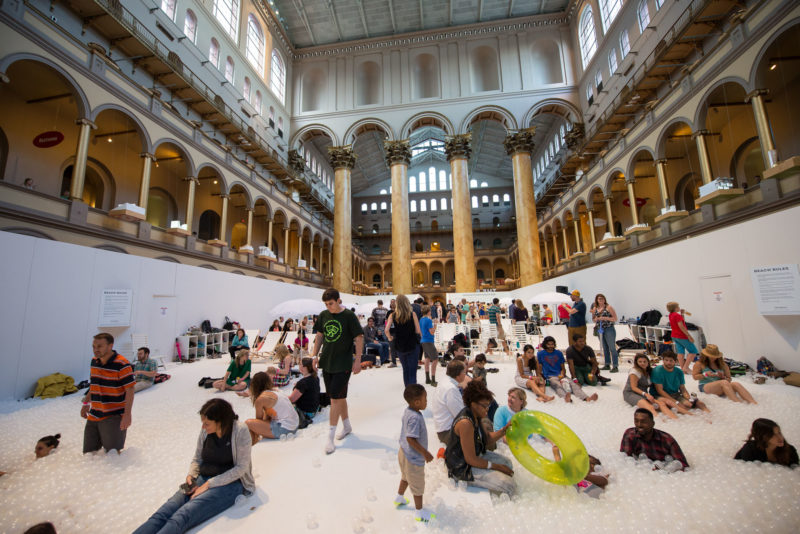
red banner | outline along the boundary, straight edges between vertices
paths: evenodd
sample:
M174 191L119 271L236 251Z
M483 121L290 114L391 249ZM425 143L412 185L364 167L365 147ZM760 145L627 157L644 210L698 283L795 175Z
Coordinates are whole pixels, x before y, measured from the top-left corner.
M53 147L59 144L63 141L64 137L63 133L56 131L50 131L39 134L35 137L33 141L34 146L41 148L46 148Z

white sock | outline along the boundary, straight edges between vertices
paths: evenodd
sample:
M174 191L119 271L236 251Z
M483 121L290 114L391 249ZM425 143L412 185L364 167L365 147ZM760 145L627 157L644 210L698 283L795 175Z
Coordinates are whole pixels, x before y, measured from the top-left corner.
M349 419L342 419L342 430L336 435L336 439L340 440L347 436L348 434L352 432L352 428Z
M336 428L335 424L334 426L330 426L329 433L329 441L332 442L336 433L337 426Z

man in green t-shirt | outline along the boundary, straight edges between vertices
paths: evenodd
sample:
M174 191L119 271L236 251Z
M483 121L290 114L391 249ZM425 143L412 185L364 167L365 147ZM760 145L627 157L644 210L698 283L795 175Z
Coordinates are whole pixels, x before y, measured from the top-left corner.
M352 432L346 399L348 385L351 374L358 374L361 369L360 362L364 342L363 331L355 313L342 307L339 291L331 287L323 293L322 299L326 307L319 316L314 326L315 336L313 349L311 355L315 358L319 355L319 365L323 370L323 382L331 401L330 418L330 430L325 450L328 455L335 451L334 436L340 440ZM343 427L342 431L336 435L337 424L341 417Z

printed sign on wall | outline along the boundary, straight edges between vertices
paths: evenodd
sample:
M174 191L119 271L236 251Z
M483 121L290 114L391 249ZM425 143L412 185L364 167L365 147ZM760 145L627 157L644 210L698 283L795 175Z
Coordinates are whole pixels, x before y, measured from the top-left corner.
M787 264L752 269L751 276L758 310L761 315L800 315L800 272L797 264Z
M101 301L100 314L98 322L98 327L115 327L130 326L130 322L132 302L132 290L128 289L103 289L101 296Z

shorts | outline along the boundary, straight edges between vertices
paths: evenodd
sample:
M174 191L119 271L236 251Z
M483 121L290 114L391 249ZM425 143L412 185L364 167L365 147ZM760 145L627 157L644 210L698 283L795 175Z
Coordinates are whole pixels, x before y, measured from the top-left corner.
M421 466L410 463L401 448L398 452L398 461L400 468L401 476L401 480L406 481L413 496L422 496L424 493L425 484L424 465Z
M110 416L98 421L87 420L85 425L83 447L83 453L93 452L102 448L108 451L114 450L121 451L124 447L127 430L120 430L121 415Z
M330 373L323 371L323 380L325 387L325 389L331 399L346 399L347 397L349 380L351 375L351 371L340 372L334 373Z
M704 388L705 384L701 383L698 386L699 390L701 393L704 392Z
M270 423L270 428L271 432L275 439L279 439L281 436L295 433L297 429L292 430L288 430L282 426L279 422L273 420Z
M527 383L529 380L517 375L517 376L514 377L514 382L516 386L524 389L528 389Z
M434 344L435 343L426 342L420 343L425 357L432 361L437 360L438 358L438 352Z
M677 338L673 338L675 349L677 354L683 354L687 352L690 354L698 354L698 350L694 344L686 339Z

